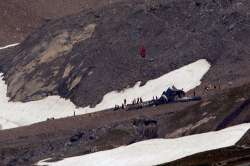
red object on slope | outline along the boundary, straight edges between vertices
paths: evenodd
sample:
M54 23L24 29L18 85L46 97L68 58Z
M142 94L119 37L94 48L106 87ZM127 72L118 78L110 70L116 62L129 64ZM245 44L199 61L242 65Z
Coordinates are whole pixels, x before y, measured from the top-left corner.
M143 45L140 49L140 56L143 58L147 57L146 56L146 50L144 46Z

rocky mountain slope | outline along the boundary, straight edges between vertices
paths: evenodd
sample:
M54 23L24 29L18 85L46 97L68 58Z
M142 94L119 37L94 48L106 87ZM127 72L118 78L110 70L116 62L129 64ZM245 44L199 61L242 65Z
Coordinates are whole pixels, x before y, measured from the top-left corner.
M73 157L69 158L65 158L61 161L55 161L49 162L47 161L39 162L39 166L46 165L52 166L61 165L70 165L74 163L77 166L81 166L82 164L104 166L109 165L125 166L129 165L140 166L146 166L157 165L173 161L189 156L206 151L216 150L224 148L229 147L235 146L240 139L242 139L250 128L250 123L246 124L243 124L221 130L214 132L210 132L183 137L174 139L154 139L143 141L138 142L130 145L90 154ZM246 143L240 145L245 147ZM98 161L103 161L97 163Z
M77 14L49 22L34 32L16 49L2 56L0 66L5 74L5 78L8 85L8 96L14 101L27 101L40 99L50 95L59 95L63 97L70 98L73 103L79 106L96 105L108 91L119 90L133 85L139 80L143 82L160 76L176 68L201 58L206 58L214 66L203 82L206 84L238 85L248 81L249 64L249 29L250 21L249 14L250 2L241 0L233 1L213 1L209 0L203 1L184 0L170 1L152 1L156 3L148 1L132 1L128 0L100 8L83 11ZM143 59L137 55L141 45L145 45L147 52L147 58Z
M169 104L157 107L151 107L140 110L122 111L115 111L111 110L74 117L55 120L51 120L33 125L9 130L0 131L0 155L1 160L0 164L5 165L29 165L46 158L51 158L55 160L72 156L77 156L103 150L110 149L140 141L155 138L174 138L194 134L218 130L234 125L250 122L249 113L250 104L249 106L250 85L243 85L245 86L222 91L218 94L212 95L203 101L178 104ZM187 159L188 163L205 162L212 164L217 161L222 161L231 157L230 147L225 156L221 155L222 160L215 160L212 158L206 160L202 158L198 159L199 155ZM250 150L248 144L243 148L234 147L232 151L242 154L242 158L249 162L248 155L244 155ZM182 159L179 165L186 165L186 159ZM247 136L241 144L249 141ZM221 150L210 153L221 154ZM203 155L209 155L209 152ZM234 160L238 161L239 157Z
M250 2L245 0L157 0L153 1L136 0L112 1L113 3L90 1L91 6L76 0L72 1L59 1L43 1L13 1L13 3L0 3L0 7L9 11L15 10L19 6L21 12L17 16L7 13L11 25L17 23L22 27L20 32L15 26L2 26L0 30L7 42L21 40L28 34L27 38L17 47L4 50L0 50L0 70L4 75L8 88L8 95L12 101L20 101L25 102L42 99L50 95L58 95L71 100L75 105L83 107L89 105L93 106L101 101L105 94L114 90L120 90L132 86L138 81L146 82L184 65L202 58L207 59L212 65L211 69L204 79L202 85L196 89L196 93L203 96L203 101L177 104L172 104L138 110L116 112L109 110L102 112L55 120L51 120L33 125L10 130L0 131L0 165L31 165L40 160L50 157L54 160L109 149L147 139L156 138L172 138L222 129L229 126L250 122L249 111L249 98L250 94L249 75L250 49L249 45L250 25ZM197 164L210 165L223 163L233 158L231 165L237 165L239 161L243 160L249 163L249 137L247 136L235 147L199 154L174 162L173 165ZM148 55L145 59L138 56L138 50L144 44ZM48 8L52 3L59 4L54 7ZM29 32L42 24L42 26L31 33ZM221 156L218 158L208 157L212 155ZM65 9L59 5L71 7ZM204 92L204 87L210 89Z
M0 46L10 44L8 43L20 42L24 40L32 31L48 21L79 12L86 9L100 7L104 5L108 5L115 2L117 2L120 0L108 0L110 1L102 0L52 0L54 1L46 0L11 0L7 1L0 1L0 24L2 25L0 28Z

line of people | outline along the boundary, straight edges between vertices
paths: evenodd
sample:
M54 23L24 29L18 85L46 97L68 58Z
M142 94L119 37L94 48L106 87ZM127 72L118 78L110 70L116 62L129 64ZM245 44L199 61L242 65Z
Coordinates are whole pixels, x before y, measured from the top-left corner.
M127 100L125 99L124 99L122 104L121 106L117 105L115 105L114 110L125 109L129 108L128 107L130 108L137 105L142 107L143 103L144 105L145 103L141 97L137 97L139 98L135 98L133 99L131 104L127 104ZM152 100L150 100L154 102L157 101L159 98L157 96L153 96Z
M128 100L124 99L122 105L121 106L117 105L115 105L114 110L117 110L121 108L122 109L126 109L127 107L127 101ZM141 104L143 103L143 101L141 97L133 99L132 104L132 105Z
M141 97L140 98L134 99L132 102L133 106L135 104L137 104L143 103L143 101Z

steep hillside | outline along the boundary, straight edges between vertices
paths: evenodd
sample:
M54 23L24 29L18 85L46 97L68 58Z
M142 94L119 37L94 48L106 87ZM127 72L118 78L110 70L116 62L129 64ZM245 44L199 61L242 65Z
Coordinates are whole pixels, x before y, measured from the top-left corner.
M124 111L118 111L108 110L101 112L73 117L48 121L32 125L9 130L0 131L0 161L0 165L29 165L43 159L50 158L54 160L59 160L63 158L82 155L104 150L111 149L124 145L128 145L140 141L155 138L173 138L223 129L230 126L250 122L249 112L250 108L249 98L250 94L250 85L245 85L240 87L222 91L219 94L213 95L207 99L199 102L194 102L174 104L169 104L156 107L151 107L138 110ZM194 163L214 163L226 160L231 157L236 157L234 161L236 162L240 159L237 154L242 155L242 158L248 161L249 143L249 137L245 136L238 145L247 145L244 147L235 147L206 153L199 155L191 156L191 158L180 160L181 165L185 165L187 160L191 165ZM218 158L209 158L206 161L203 156L208 156L211 154L218 154ZM179 161L173 163L178 165ZM236 152L232 155L231 151ZM203 146L198 144L196 146Z
M201 152L234 146L246 133L250 129L250 124L243 124L228 128L215 132L211 132L184 137L173 139L153 139L136 143L130 145L117 148L110 150L69 158L65 158L65 159L61 161L51 162L40 162L39 166L46 165L50 166L63 165L70 165L74 163L76 166L80 166L83 164L94 166L106 166L111 163L113 164L111 165L122 166L132 165L137 166L151 166L173 161L194 154ZM184 163L181 165L189 165ZM99 163L96 161L103 161Z
M199 60L195 62L170 72L156 79L148 81L144 86L139 87L139 84L122 92L118 92L114 91L106 94L101 103L99 103L96 107L92 108L88 107L80 108L76 108L73 103L58 96L50 96L38 101L33 101L25 103L19 102L9 102L9 98L6 96L7 92L7 86L2 78L2 73L0 76L0 103L2 111L0 113L0 129L7 129L15 127L19 127L39 122L44 121L49 118L63 118L68 116L85 114L99 111L103 111L107 109L114 108L114 105L118 104L122 104L125 97L128 103L132 103L134 96L141 96L144 101L152 100L152 96L160 96L167 86L175 85L176 87L183 88L187 91L196 87L202 82L200 81L209 69L211 65L205 60ZM185 79L188 83L182 81Z
M202 81L202 85L187 94L195 93L202 96L202 101L182 103L175 103L126 111L122 110L116 111L111 110L60 119L48 119L47 121L23 127L0 131L0 165L31 165L43 159L48 158L55 160L110 149L144 140L155 138L174 138L211 131L217 131L233 125L250 122L250 65L250 27L250 1L244 0L104 0L56 0L52 1L46 0L11 0L7 3L0 2L0 40L0 46L6 43L22 41L20 45L0 51L0 72L4 74L4 78L8 87L7 92L8 97L0 96L4 100L1 109L6 112L12 110L16 114L7 114L6 119L1 116L0 120L5 120L4 123L11 123L9 115L17 115L18 122L24 122L23 115L31 119L43 115L33 108L42 106L33 104L28 110L26 106L19 107L24 103L11 103L7 100L35 103L30 101L43 99L48 96L57 95L69 99L77 106L84 107L89 105L94 106L102 100L104 95L113 90L121 90L134 86L139 80L144 84L148 81L159 77L175 69L200 59L205 59L211 64L211 68ZM249 132L235 146L197 154L166 164L170 165L198 165L229 164L233 165L249 163ZM61 109L52 109L61 107L53 107L55 99L44 104L43 110L53 113L57 112L62 113ZM62 117L75 114L76 107L71 103L62 107L64 111L70 107L71 112ZM146 59L137 54L143 45L146 49ZM182 84L190 84L184 76ZM193 71L188 69L189 75L195 75ZM210 66L207 62L203 60L207 66L206 72ZM129 96L133 98L142 96Z
M204 85L219 85L223 87L239 85L249 81L249 65L250 57L249 38L250 32L249 27L250 23L249 12L250 5L249 1L238 0L232 1L211 0L199 1L187 0L165 1L132 1L128 0L121 3L117 3L97 9L86 10L80 13L49 22L30 35L20 46L6 54L2 54L0 66L5 74L5 78L8 85L8 96L14 101L27 101L40 99L50 95L59 95L70 99L78 106L94 105L101 101L104 94L113 90L120 90L129 86L133 86L139 79L143 82L160 76L176 68L204 57L212 64L212 68L204 80ZM146 49L148 58L144 59L137 55L139 49L143 44Z
M11 43L23 41L27 36L30 33L36 28L48 21L54 19L80 12L82 10L93 8L97 8L104 5L108 5L115 2L120 0L52 0L54 1L48 0L10 0L8 1L0 1L0 25L1 23L0 32L0 46Z

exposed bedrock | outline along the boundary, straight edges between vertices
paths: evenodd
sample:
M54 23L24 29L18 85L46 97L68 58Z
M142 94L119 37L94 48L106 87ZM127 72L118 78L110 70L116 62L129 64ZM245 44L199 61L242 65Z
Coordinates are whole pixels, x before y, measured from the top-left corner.
M49 95L58 95L68 98L78 106L94 105L100 102L105 94L114 90L121 90L134 85L137 81L141 80L142 84L149 80L160 76L177 68L202 58L207 59L213 66L203 80L203 84L220 84L224 86L234 86L248 82L250 69L249 65L250 57L249 37L250 33L249 27L250 23L249 12L250 5L249 1L236 0L232 1L214 1L210 0L200 1L187 0L165 1L137 1L127 0L120 3L115 3L101 8L86 10L74 15L50 21L29 35L21 45L10 51L0 54L0 66L8 86L8 95L12 101L28 101L41 99ZM143 60L138 54L138 50L144 44L148 56Z

